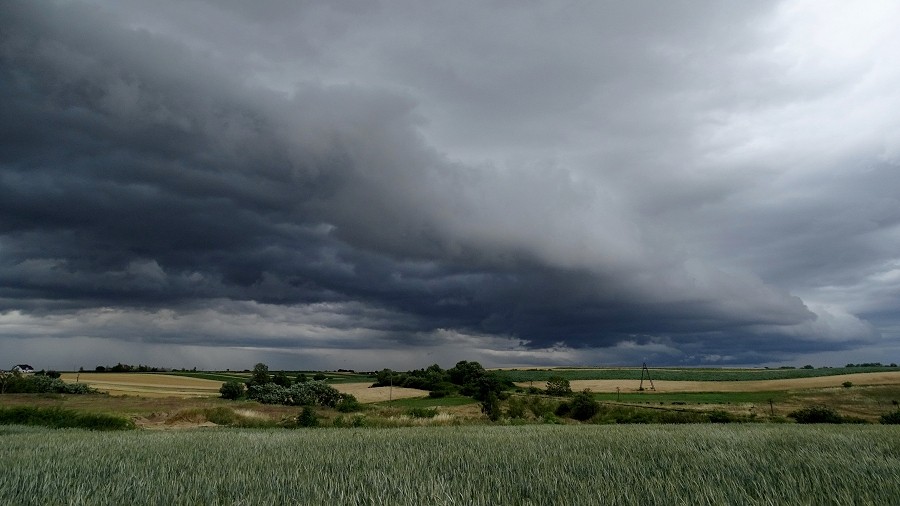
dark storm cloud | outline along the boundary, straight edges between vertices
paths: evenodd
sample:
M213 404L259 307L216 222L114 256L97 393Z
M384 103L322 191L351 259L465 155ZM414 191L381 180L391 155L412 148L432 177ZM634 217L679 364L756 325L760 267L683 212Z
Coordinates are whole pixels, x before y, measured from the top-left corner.
M789 359L809 351L862 347L877 341L894 319L889 309L897 296L896 224L897 146L872 135L829 144L836 126L826 122L818 134L803 128L828 110L810 105L852 89L841 78L817 89L783 72L794 45L766 38L784 31L792 11L773 4L616 4L584 8L552 4L510 10L497 3L482 7L478 17L417 1L402 8L369 3L328 6L270 2L248 8L243 3L161 2L157 5L10 2L3 7L0 53L0 304L10 333L123 339L134 341L275 349L297 346L358 350L397 345L416 350L479 346L496 361L540 361L563 349L618 350L628 358L630 346L672 362L758 363ZM877 133L892 123L863 107L856 122ZM895 100L887 87L874 87L873 94ZM793 119L784 110L805 107Z

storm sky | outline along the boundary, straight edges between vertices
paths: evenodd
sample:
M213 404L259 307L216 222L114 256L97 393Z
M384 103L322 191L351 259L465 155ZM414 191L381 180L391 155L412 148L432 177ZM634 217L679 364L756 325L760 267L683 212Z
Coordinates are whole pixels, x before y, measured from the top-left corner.
M891 1L446 2L442 1L120 1L3 2L0 6L0 356L7 363L66 369L122 362L174 367L248 368L258 361L289 369L403 369L475 359L486 365L821 365L900 360L900 6Z

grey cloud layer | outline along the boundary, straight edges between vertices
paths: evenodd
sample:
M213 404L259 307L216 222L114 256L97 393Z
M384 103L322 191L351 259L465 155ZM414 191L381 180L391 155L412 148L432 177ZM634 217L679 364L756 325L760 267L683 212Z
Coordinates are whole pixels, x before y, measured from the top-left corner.
M257 309L228 301L264 303L267 315L297 342L332 330L332 348L365 349L381 339L430 347L448 333L521 339L525 348L613 348L624 343L666 347L672 360L699 361L702 355L736 363L775 361L816 350L851 348L882 341L900 290L897 227L900 215L896 145L881 132L900 131L900 122L860 97L867 91L897 106L897 93L884 84L897 76L877 58L852 65L876 81L834 77L814 88L795 75L804 48L791 46L792 10L773 4L600 5L588 11L566 4L508 10L495 4L475 15L417 2L404 6L367 3L332 7L268 3L249 9L243 3L165 2L154 4L10 3L3 7L0 82L0 310L56 315L120 307L118 321L130 336L142 333L127 317L147 325L142 339L223 345L277 347L279 340L265 331L240 343L211 337L217 328L190 321L219 313L258 318ZM148 323L143 310L190 315L166 327ZM844 125L821 115L839 105L856 106ZM325 322L302 310L324 303L338 307ZM376 323L345 308L387 315Z

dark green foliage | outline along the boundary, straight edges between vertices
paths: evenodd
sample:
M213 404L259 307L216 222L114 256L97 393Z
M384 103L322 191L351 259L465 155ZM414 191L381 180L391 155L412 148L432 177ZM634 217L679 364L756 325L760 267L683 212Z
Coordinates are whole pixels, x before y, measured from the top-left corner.
M582 421L588 420L595 416L600 410L600 404L594 399L589 390L584 391L574 394L570 401L561 403L555 410L556 416L566 417Z
M711 423L732 423L737 421L736 417L730 413L722 410L714 410L707 413L708 418Z
M83 394L96 393L97 391L83 383L67 383L57 377L53 377L49 375L25 375L14 373L5 373L0 384L0 393L50 393L73 394Z
M449 395L455 392L455 388L449 380L448 372L443 370L436 364L424 369L413 370L406 372L398 372L388 369L384 369L376 374L376 380L373 386L388 386L390 385L407 388L413 388L432 391L438 393L435 395Z
M36 425L54 428L83 428L93 430L119 430L134 429L134 424L130 420L110 415L80 412L73 410L54 407L49 408L26 406L17 406L19 407L0 408L0 424L7 425Z
M900 410L896 410L896 411L889 413L881 415L879 420L881 424L900 424Z
M569 380L566 379L561 376L553 376L547 380L547 384L546 391L547 395L556 396L567 396L572 394Z
M520 419L525 417L526 413L526 406L525 401L522 397L514 396L509 398L507 405L506 416L513 419Z
M502 380L496 373L487 371L477 362L461 361L449 370L443 370L436 364L424 369L401 372L384 369L376 374L374 386L394 386L429 390L431 397L438 398L452 395L458 392L463 395L472 397L480 401L484 401L490 392L501 398L503 391L513 386L511 382Z
M499 399L492 391L481 401L481 410L491 421L495 421L499 420L502 414Z
M585 421L590 419L599 412L600 406L598 402L593 398L589 390L584 390L573 395L569 402L570 410L570 416L576 420Z
M305 373L300 373L295 377L295 382L300 383L304 383L308 381L309 381L309 379Z
M277 372L272 378L272 382L280 386L287 387L291 386L292 382L290 378L282 371Z
M853 385L854 384L850 381L846 381L842 383L842 387L850 389Z
M411 408L406 411L408 415L414 418L431 418L435 417L438 413L437 408Z
M330 407L336 407L342 400L341 394L333 387L322 381L310 381L303 383L296 383L289 387L284 387L271 383L260 385L252 385L248 390L248 398L265 404L300 405L316 405Z
M271 382L271 378L269 374L269 370L267 365L263 363L258 363L254 366L251 378L248 382L248 387L263 385L267 384Z
M317 427L319 424L319 420L314 410L311 406L305 406L302 410L297 420L297 425L301 427Z
M360 411L363 409L363 405L351 394L341 393L340 395L340 399L337 404L336 408L341 412L347 413Z
M553 413L556 407L552 401L543 399L537 396L530 396L524 399L525 406L535 417L540 418Z
M321 373L317 373L313 375L313 380L316 381L325 381L327 378L325 374Z
M232 400L236 400L245 396L245 387L243 383L238 381L229 381L224 383L219 390L222 398Z
M833 423L838 424L843 422L843 417L834 410L826 406L813 406L790 412L787 417L793 418L797 423L804 424L827 423Z

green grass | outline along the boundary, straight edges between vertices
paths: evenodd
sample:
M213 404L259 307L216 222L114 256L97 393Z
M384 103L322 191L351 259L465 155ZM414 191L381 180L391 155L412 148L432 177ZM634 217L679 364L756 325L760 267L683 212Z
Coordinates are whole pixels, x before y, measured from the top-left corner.
M364 429L137 431L99 434L80 430L51 431L20 427L0 427L0 451L5 465L0 477L0 504L133 504L390 504L394 505L447 504L493 505L516 504L554 505L595 504L685 505L690 504L852 504L893 505L900 496L900 426L693 425L677 426L518 426Z
M16 406L5 408L0 408L0 425L22 425L43 426L53 428L81 428L95 430L122 430L133 429L134 425L130 420L117 416L105 414L83 412L55 407Z
M440 398L433 398L429 397L413 398L396 399L392 401L384 401L373 404L377 406L384 406L410 408L426 408L443 406L447 407L454 406L461 406L470 404L474 404L478 402L470 397L458 396L447 396Z
M653 380L680 381L737 381L805 378L859 373L900 371L897 367L839 367L835 368L805 369L740 369L662 368L649 370ZM495 372L503 379L516 382L544 382L555 375L570 380L589 380L618 379L641 380L641 368L578 368L574 369L499 370ZM544 386L536 384L537 388Z

